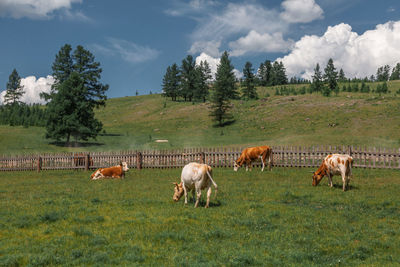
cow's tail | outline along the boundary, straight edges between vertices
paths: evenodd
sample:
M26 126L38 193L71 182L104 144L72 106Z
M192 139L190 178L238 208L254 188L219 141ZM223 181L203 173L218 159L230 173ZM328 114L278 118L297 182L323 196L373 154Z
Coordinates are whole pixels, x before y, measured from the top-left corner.
M207 169L207 174L210 179L212 183L215 188L215 199L217 196L218 186L217 185L212 178L211 175Z
M351 157L350 156L346 162L346 169L348 172L348 176L351 176L352 178L352 174L353 158Z
M271 146L268 150L267 155L269 163L269 169L270 171L273 165L273 152Z

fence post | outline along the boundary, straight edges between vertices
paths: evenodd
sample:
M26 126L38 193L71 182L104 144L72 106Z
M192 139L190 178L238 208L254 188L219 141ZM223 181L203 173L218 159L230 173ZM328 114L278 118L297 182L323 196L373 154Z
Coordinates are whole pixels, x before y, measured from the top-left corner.
M40 172L42 168L42 159L39 155L37 162L37 172Z
M89 169L90 155L88 152L85 157L85 171L88 171Z
M352 148L349 144L348 149L348 155L352 156Z
M141 152L137 152L137 169L140 170L142 169L142 154Z

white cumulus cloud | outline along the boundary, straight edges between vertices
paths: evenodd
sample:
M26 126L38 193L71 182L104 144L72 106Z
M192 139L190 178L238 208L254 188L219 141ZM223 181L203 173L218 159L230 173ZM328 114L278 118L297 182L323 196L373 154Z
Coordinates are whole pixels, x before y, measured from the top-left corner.
M232 50L230 54L233 56L241 56L247 53L255 52L259 53L280 52L288 52L293 44L293 40L284 40L282 33L276 32L278 33L268 34L270 33L261 34L253 30L252 29L247 36L239 38L238 40L229 43L229 45Z
M196 56L196 64L199 65L201 61L207 61L211 70L211 72L213 79L215 79L215 75L219 64L220 62L220 58L213 57L205 53L201 53L197 58ZM235 75L238 79L242 77L243 75L239 70L235 69L233 71Z
M188 52L192 54L200 53L204 53L209 55L213 57L217 57L221 55L221 53L219 50L219 49L221 45L221 41L198 41L193 43L189 51Z
M45 104L44 100L40 98L40 93L44 92L46 93L50 93L51 87L54 82L54 78L50 75L46 77L41 77L37 79L35 76L29 76L25 78L21 78L21 82L20 85L22 86L25 93L23 95L20 99L20 101L29 104L37 103L41 104ZM4 104L4 97L7 91L2 91L0 94L0 104Z
M55 11L63 10L67 12L66 14L67 16L82 19L82 15L86 20L86 17L81 13L77 13L77 17L73 15L70 10L73 3L81 3L83 0L0 0L0 17L11 17L17 19L25 17L33 19L40 19L49 18L53 16Z
M322 36L310 35L305 36L295 43L294 47L291 53L282 58L278 58L277 61L282 61L286 68L289 77L294 76L310 79L314 72L315 65L319 63L323 69L330 57L332 58L337 69L343 68L347 77L357 77L361 78L375 74L378 67L388 64L393 67L396 63L400 62L400 48L398 44L400 43L400 21L378 24L375 29L367 31L360 35L353 31L350 25L342 23L332 27L328 27L327 31Z
M280 15L282 19L290 23L307 23L317 19L323 19L323 11L321 7L317 4L316 4L314 0L284 0L281 5L284 10Z

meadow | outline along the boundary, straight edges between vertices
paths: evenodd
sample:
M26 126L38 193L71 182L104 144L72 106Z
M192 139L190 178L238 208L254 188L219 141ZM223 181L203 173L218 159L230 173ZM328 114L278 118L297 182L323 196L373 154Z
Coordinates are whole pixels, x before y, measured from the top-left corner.
M342 193L340 177L334 176L334 188L328 188L326 177L318 187L311 187L311 169L293 169L278 168L261 173L259 167L247 173L242 169L237 172L224 168L214 170L214 179L220 188L216 199L212 197L209 210L202 207L195 209L192 203L185 207L182 199L177 203L172 202L173 188L172 182L179 181L180 169L156 169L130 170L124 180L109 180L89 181L89 171L0 172L0 266L43 266L47 265L84 266L302 266L400 266L400 197L400 173L395 170L375 170L353 169L353 179L350 183L352 189ZM204 206L205 192L200 206Z
M275 87L258 87L259 99L248 101L236 100L232 101L232 113L235 119L233 123L222 128L216 127L209 116L209 103L174 102L158 94L107 99L106 107L96 110L96 116L104 125L104 130L95 140L91 140L67 147L60 143L45 139L45 129L38 127L21 127L0 126L0 154L20 154L58 152L95 151L111 151L145 149L171 149L192 147L247 146L264 144L277 146L281 145L296 146L331 145L353 145L358 146L396 148L400 147L400 95L396 94L400 86L400 81L390 81L388 85L391 93L382 95L371 93L340 92L337 96L325 97L320 94L275 95ZM169 143L156 143L156 139L167 139ZM298 89L304 85L292 85ZM378 84L373 82L371 90Z

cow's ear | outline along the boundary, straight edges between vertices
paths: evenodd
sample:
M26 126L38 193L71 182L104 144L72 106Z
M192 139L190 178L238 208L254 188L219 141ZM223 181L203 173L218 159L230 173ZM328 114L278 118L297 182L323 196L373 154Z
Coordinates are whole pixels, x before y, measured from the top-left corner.
M172 185L173 183L176 187L177 186L179 185L175 182L172 182Z

